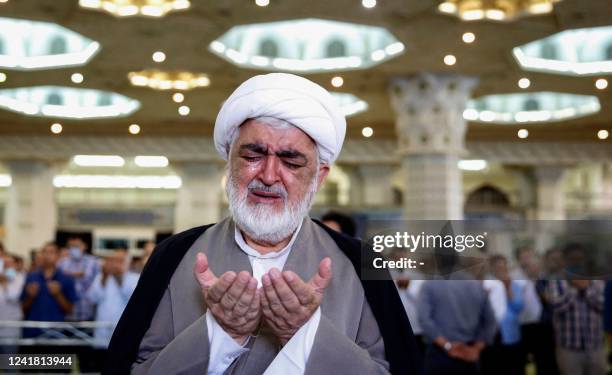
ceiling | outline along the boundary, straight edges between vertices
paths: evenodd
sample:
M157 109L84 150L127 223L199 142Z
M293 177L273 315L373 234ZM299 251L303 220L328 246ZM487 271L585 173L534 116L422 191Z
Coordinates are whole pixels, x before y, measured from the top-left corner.
M596 115L545 125L502 125L470 123L467 138L473 141L585 141L602 142L595 136L599 129L612 130L612 87L598 91L594 85L596 77L574 77L522 71L512 55L512 48L566 29L612 25L612 13L609 0L564 0L556 5L554 13L544 16L530 17L507 23L481 21L468 23L451 16L438 14L436 0L381 0L374 9L365 9L359 0L310 1L306 7L301 0L272 0L268 7L258 7L253 1L239 0L209 1L193 0L190 10L172 13L160 19L136 17L118 18L103 12L81 9L76 0L10 0L0 4L0 16L54 22L101 43L101 50L86 66L26 72L2 70L8 77L0 88L54 85L96 89L115 92L141 101L141 109L124 118L85 120L60 120L64 127L62 135L115 136L134 137L127 132L129 124L136 123L141 127L140 136L211 136L216 115L223 100L244 80L262 71L237 67L208 51L208 44L235 25L315 17L385 27L406 46L404 53L379 65L363 70L338 73L344 78L344 86L339 91L351 93L368 102L370 109L348 119L348 138L359 139L364 126L373 127L375 138L395 138L395 115L390 104L388 86L391 78L423 72L449 72L480 77L480 82L474 91L474 97L504 93L534 91L555 91L598 96L603 109ZM189 70L209 74L211 86L185 92L185 104L192 108L189 116L180 116L177 112L178 104L172 101L172 91L159 91L130 85L127 73L144 69ZM57 119L26 116L0 110L0 135L52 135L48 127ZM306 75L330 90L333 72ZM460 38L466 30L476 34L476 42L465 45ZM156 50L165 51L167 58L163 63L152 62L151 55ZM525 91L516 86L520 77L529 77L532 85ZM456 55L458 62L453 66L444 66L443 57L448 54ZM529 130L529 140L518 140L516 131L523 126ZM70 76L76 72L82 73L86 79L80 84L71 83Z

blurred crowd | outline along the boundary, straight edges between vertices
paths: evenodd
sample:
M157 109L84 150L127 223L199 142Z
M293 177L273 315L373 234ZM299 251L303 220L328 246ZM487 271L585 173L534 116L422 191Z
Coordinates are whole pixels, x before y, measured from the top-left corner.
M579 277L578 266L584 260L588 250L578 244L571 244L561 249L551 249L542 253L528 247L516 248L512 260L501 254L486 254L484 268L455 267L446 260L438 263L453 270L433 278L416 270L393 270L392 275L422 353L426 375L445 374L472 374L605 375L608 369L607 352L612 345L612 283L608 281ZM33 254L30 267L26 270L24 259L9 253L0 245L0 321L104 322L108 325L83 330L94 338L93 345L74 349L78 353L81 372L99 372L114 327L136 286L139 275L155 246L152 240L144 246L142 258L131 258L126 249L111 250L101 257L92 256L82 238L70 237L62 247L49 242ZM330 211L320 219L332 229L354 236L356 232L356 224L349 216ZM44 328L0 327L0 339L46 337ZM25 350L14 345L1 345L0 353L14 353ZM51 353L58 348L38 346L34 351ZM394 250L389 257L399 258L407 254Z
M393 274L403 303L422 351L426 374L527 374L602 375L608 373L607 349L612 343L612 285L610 281L588 279L575 267L587 259L588 249L574 242L561 249L551 249L541 254L528 247L516 248L512 260L501 254L487 254L483 267L456 267L452 273L431 278L412 270L400 270ZM401 252L396 252L390 257L402 257Z
M79 355L80 372L98 372L104 359L105 351L113 331L137 283L140 272L154 248L155 244L151 241L145 244L142 257L134 258L129 256L127 249L117 249L106 251L105 255L100 257L91 255L84 240L79 237L70 237L62 247L53 242L46 243L37 251L33 252L30 267L26 269L22 257L10 254L0 244L0 321L83 322L99 322L106 323L94 328L82 328L83 337L93 337L92 345L73 348ZM49 345L19 346L15 343L11 344L11 339L49 339L74 336L74 331L58 333L62 330L27 327L29 328L0 326L0 339L7 340L5 345L0 345L0 353L34 352L51 353L58 351L66 353L66 348L62 349Z

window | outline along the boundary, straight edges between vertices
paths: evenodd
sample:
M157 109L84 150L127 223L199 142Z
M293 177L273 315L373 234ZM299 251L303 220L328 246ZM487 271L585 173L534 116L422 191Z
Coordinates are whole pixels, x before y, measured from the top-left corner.
M540 110L540 104L538 100L531 98L533 99L529 99L524 102L523 107L524 111L536 111Z
M63 104L63 100L61 95L55 92L51 93L50 93L47 98L47 104L52 105L61 105Z
M339 40L334 40L327 44L326 49L326 57L331 58L341 57L346 56L346 48L345 43Z
M262 56L273 58L278 57L279 54L278 47L275 41L271 39L266 39L261 42L259 50L259 55Z
M541 57L545 59L553 60L557 60L558 58L558 51L555 45L549 42L545 43L543 43L541 49Z
M105 93L101 93L98 97L98 98L97 102L98 106L108 106L112 105L112 100L110 94Z
M612 60L612 43L606 47L604 57L605 60Z
M52 39L50 44L49 53L50 55L63 54L67 52L67 47L65 39L61 37L57 36Z

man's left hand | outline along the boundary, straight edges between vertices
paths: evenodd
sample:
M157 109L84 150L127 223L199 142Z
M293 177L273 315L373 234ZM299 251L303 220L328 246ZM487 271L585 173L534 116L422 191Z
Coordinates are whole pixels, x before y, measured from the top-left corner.
M262 277L263 291L261 298L262 311L264 320L284 346L293 336L310 318L321 304L325 290L331 281L332 275L330 258L324 258L319 265L318 272L308 282L304 282L298 275L291 271L280 272L277 268L273 268Z

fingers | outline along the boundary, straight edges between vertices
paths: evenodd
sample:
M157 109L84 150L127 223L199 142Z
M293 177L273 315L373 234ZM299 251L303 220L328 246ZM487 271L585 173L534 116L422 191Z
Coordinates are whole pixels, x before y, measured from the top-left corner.
M284 279L295 294L302 305L307 305L311 303L314 297L312 293L312 287L311 287L301 279L298 275L291 271L284 271L282 274Z
M207 299L212 303L219 303L225 293L229 288L232 284L236 278L236 274L232 271L228 271L221 276L210 288L208 291Z
M230 311L234 309L235 305L240 301L242 295L250 281L251 277L247 271L241 271L237 276L234 281L224 294L221 299L221 305L226 311ZM247 309L250 302L250 300L246 305Z
M332 276L331 265L331 260L328 256L320 262L317 274L315 274L308 284L310 284L317 292L322 293L329 284L331 280Z
M217 278L214 274L210 269L206 255L203 253L198 253L196 257L196 262L194 266L194 274L200 285L204 288L209 288L216 282Z
M275 314L281 316L286 316L287 312L279 298L274 287L272 283L270 272L263 275L262 280L264 296L267 301L269 309Z
M298 298L295 293L287 283L284 278L280 271L275 268L272 268L269 273L275 291L281 303L286 310L290 312L300 312L301 304Z
M260 299L261 305L261 310L263 315L266 319L266 323L276 331L287 329L288 327L285 322L274 313L272 309L269 301L263 289L261 289L261 295ZM262 278L262 284L264 279L268 275L264 275Z

